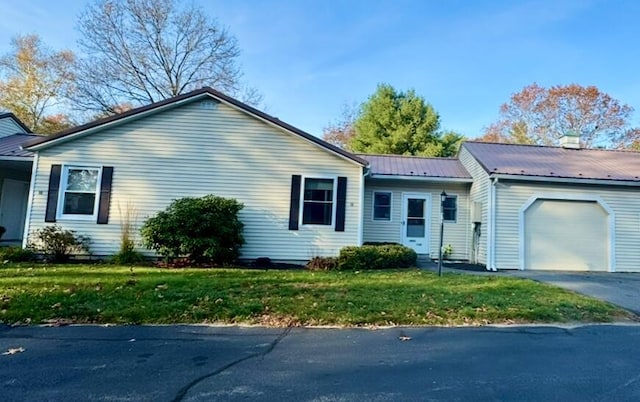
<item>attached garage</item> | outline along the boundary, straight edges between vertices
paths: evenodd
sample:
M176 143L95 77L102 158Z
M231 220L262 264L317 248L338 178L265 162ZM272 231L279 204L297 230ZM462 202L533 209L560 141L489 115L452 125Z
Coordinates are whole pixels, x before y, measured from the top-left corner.
M532 199L523 209L523 223L524 269L580 271L610 271L610 252L611 248L610 223L611 214L604 205L596 200L581 200L543 199Z

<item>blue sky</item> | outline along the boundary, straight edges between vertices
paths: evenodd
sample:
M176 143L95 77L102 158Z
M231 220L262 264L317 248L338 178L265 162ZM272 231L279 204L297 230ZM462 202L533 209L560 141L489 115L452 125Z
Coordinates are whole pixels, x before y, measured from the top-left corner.
M237 37L242 53L240 59L247 83L263 92L266 112L319 137L326 125L340 116L344 104L365 101L382 81L402 90L414 89L440 112L444 128L458 131L471 138L482 134L483 128L497 119L499 107L513 93L534 82L544 86L574 83L597 86L603 91L636 109L632 123L640 126L640 23L640 1L545 0L537 1L469 1L395 0L391 1L285 0L280 1L196 0L211 16L215 17ZM13 0L0 0L3 21L0 25L0 54L7 51L10 38L16 34L37 33L53 48L74 48L77 35L73 25L84 5L82 1L31 0L18 3Z

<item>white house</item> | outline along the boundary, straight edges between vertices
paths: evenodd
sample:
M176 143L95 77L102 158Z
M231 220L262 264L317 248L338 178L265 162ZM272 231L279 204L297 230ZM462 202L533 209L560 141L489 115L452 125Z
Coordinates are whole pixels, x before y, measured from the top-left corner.
M175 198L213 194L237 199L245 205L240 216L245 225L246 242L241 251L243 259L268 257L274 260L304 261L316 256L336 255L342 247L370 242L404 243L426 257L438 255L440 221L444 220L444 243L452 246L452 258L485 264L488 269L537 269L638 271L640 228L640 153L581 149L570 137L563 148L466 142L456 158L430 158L384 155L353 155L208 87L65 131L53 136L34 140L22 146L35 154L24 237L36 229L54 223L92 238L94 255L113 255L119 248L120 224L126 208L134 208L138 226L146 218L163 209Z

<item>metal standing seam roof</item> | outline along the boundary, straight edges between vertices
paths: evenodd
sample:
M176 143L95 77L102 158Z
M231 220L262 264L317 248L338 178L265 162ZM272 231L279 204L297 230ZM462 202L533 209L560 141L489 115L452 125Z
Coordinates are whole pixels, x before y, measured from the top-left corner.
M24 157L25 159L33 157L33 152L21 149L20 146L27 142L37 138L42 138L38 135L26 134L14 134L12 135L0 138L0 158L5 157Z
M407 176L444 178L471 179L471 176L458 159L448 158L432 158L412 156L386 155L378 155L358 154L359 157L368 161L370 165L370 172L372 176Z
M534 176L559 178L626 181L640 182L640 153L629 151L606 150L598 149L570 149L559 147L473 142L465 142L462 146L468 150L489 174L498 174L520 176Z

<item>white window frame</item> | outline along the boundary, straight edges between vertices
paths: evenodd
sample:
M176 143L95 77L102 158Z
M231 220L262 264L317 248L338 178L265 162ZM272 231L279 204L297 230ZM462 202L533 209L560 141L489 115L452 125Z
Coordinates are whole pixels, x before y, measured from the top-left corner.
M56 219L63 220L89 221L97 219L100 197L101 182L103 167L101 166L81 164L71 164L67 165L63 165L61 171L60 183L58 195ZM93 215L75 214L64 214L64 199L68 182L68 178L69 170L73 169L87 169L98 170L98 173L95 192L95 198L93 210Z
M334 229L335 227L337 204L337 188L338 176L332 176L315 175L311 176L302 176L301 181L299 215L299 221L301 227L306 227L329 228ZM305 185L307 179L333 180L332 207L331 225L315 224L304 224L304 199Z
M445 220L444 217L444 206L443 209L442 214L443 222L446 223L457 223L459 211L459 202L458 204L459 199L458 194L447 194L447 198L451 197L456 199L456 205L455 212L456 210L455 218L457 219L451 220Z
M380 190L378 191L373 191L372 202L372 216L371 214L372 221L381 222L392 222L393 202L393 192L391 191ZM389 211L389 219L385 219L377 218L375 216L375 210L376 204L375 202L376 198L376 194L379 194L377 193L389 194L390 196Z

